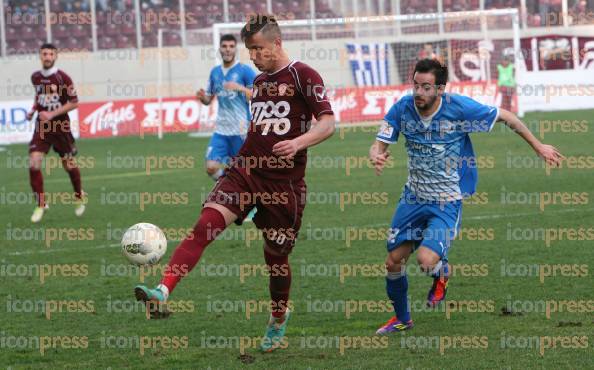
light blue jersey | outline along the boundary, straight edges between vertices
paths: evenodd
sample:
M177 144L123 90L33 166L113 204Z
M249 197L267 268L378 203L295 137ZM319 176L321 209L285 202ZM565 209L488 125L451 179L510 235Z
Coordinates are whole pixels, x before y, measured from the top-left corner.
M254 71L248 66L244 64L237 62L228 69L220 65L213 68L209 77L206 92L207 95L216 95L218 102L218 109L217 113L215 133L226 136L235 135L245 136L250 119L250 114L249 103L244 93L233 90L228 90L224 88L224 83L229 82L235 82L250 89L252 88L254 79L256 75Z
M466 96L446 93L442 96L439 108L432 116L423 119L418 112L412 95L402 97L389 111L384 118L385 122L377 135L377 140L388 143L396 143L400 133L406 138L406 148L408 155L408 179L405 187L418 198L431 201L455 201L471 195L475 192L478 180L474 151L468 134L475 132L486 132L491 130L498 116L498 108L482 104Z

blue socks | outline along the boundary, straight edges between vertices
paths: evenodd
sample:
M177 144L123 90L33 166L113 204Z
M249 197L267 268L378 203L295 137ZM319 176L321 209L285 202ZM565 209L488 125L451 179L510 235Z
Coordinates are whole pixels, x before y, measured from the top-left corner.
M408 287L408 282L405 270L404 269L400 272L388 272L386 276L386 288L387 294L393 305L396 316L401 322L406 322L410 320L410 313L408 307L407 295Z

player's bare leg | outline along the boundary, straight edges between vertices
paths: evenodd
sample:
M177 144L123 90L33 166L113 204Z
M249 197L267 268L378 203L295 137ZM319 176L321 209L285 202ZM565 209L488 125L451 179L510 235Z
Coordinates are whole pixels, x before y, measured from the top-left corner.
M407 299L408 283L406 273L406 264L413 250L413 242L408 241L400 245L396 248L388 253L385 264L386 268L386 288L387 294L393 304L395 315L377 330L375 334L384 335L413 328L413 322L410 316Z
M284 337L286 329L291 313L288 304L289 294L291 282L291 272L288 259L288 255L282 253L270 246L265 241L264 246L264 253L265 259L269 273L270 281L269 286L271 298L271 313L263 339L260 347L263 352L271 352L279 348L285 348L288 344Z
M43 186L43 176L41 171L42 163L45 153L37 151L29 153L29 170L30 182L32 189L35 194L37 204L31 217L31 222L34 223L40 222L43 216L45 211L48 207L45 202Z
M136 286L134 292L137 300L145 302L147 310L147 316L154 319L159 318L165 318L169 316L165 303L178 282L190 272L198 262L205 248L229 225L234 222L237 216L227 208L219 204L209 202L205 204L200 216L192 231L176 248L168 263L163 275L161 282L156 288L151 289L143 285Z
M420 267L425 273L433 278L433 284L429 291L427 299L427 307L434 307L444 300L446 296L449 276L449 267L447 261L442 259L437 253L428 247L422 246L417 251L417 261Z
M222 176L223 172L223 164L219 162L211 160L207 160L206 163L206 169L207 175L213 179L215 181L217 181L220 176Z
M80 171L76 162L75 158L72 156L65 156L61 158L63 167L68 174L72 183L76 199L75 204L75 215L79 217L83 215L85 211L86 207L87 200L85 195L81 187L81 180Z

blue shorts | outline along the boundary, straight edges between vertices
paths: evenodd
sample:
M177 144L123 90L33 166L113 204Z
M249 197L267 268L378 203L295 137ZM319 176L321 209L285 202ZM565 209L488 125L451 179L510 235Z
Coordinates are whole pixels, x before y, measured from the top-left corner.
M244 137L240 135L223 135L216 133L214 133L209 142L206 152L206 160L214 161L225 164L229 163L230 159L238 153L244 141Z
M392 251L406 241L413 241L415 250L420 246L427 247L438 254L442 260L447 260L448 251L459 230L462 210L462 200L447 202L426 201L418 198L405 187L393 218L387 244L388 253Z

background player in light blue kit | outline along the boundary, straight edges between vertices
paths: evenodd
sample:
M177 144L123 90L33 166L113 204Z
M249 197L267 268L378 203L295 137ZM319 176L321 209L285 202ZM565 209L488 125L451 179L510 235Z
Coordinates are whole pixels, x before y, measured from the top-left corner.
M223 173L223 167L229 162L230 158L237 154L245 139L250 118L249 102L251 98L251 91L256 74L252 68L236 60L236 52L237 40L232 34L226 34L221 37L219 51L223 61L222 65L214 67L211 71L206 90L200 89L197 94L197 98L205 105L209 105L216 95L218 106L215 131L209 143L206 154L206 170L208 175L216 181Z
M393 219L387 243L388 255L386 261L386 292L394 307L395 315L376 331L378 335L410 329L413 325L409 310L407 298L408 283L405 268L406 262L413 251L417 250L417 260L422 270L434 279L427 298L427 305L432 308L445 299L449 275L448 251L460 227L463 198L471 196L476 191L477 179L476 162L469 133L490 131L496 121L502 121L524 139L547 164L557 166L563 157L555 147L541 143L514 114L506 110L482 104L468 97L444 92L448 74L447 68L435 60L423 59L416 64L413 76L413 95L403 96L387 113L375 141L370 150L370 160L375 165L376 174L380 175L389 156L388 145L396 142L401 133L405 138L408 157L408 178Z

